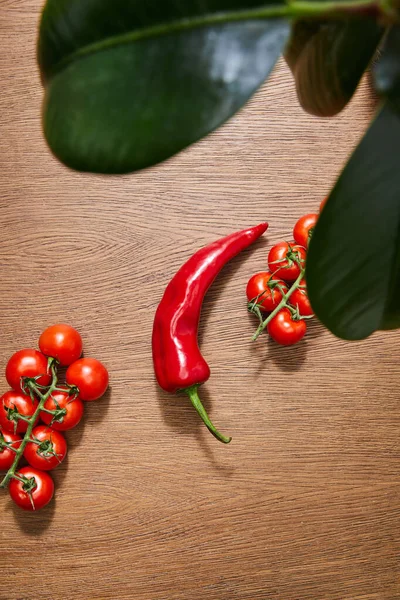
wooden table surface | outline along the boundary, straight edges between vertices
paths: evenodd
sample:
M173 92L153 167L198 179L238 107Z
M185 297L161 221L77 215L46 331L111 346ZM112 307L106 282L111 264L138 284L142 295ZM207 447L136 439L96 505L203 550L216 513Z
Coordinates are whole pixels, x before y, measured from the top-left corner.
M35 43L41 0L0 0L0 267L0 365L18 348L34 346L42 329L55 322L69 322L83 333L86 354L102 359L111 372L111 387L104 400L88 405L82 426L67 434L69 457L55 473L56 500L40 513L28 514L14 508L6 492L1 492L0 600L345 600L400 599L399 396L400 368L398 334L377 334L362 343L344 343L315 323L303 344L286 350L268 342L266 336L253 345L250 340L255 323L246 312L245 285L252 272L265 269L268 248L282 237L288 238L296 218L318 207L365 127L373 105L366 81L349 108L339 117L329 121L317 120L299 110L288 70L281 61L272 78L240 114L219 131L161 166L130 176L107 178L69 172L52 157L43 140L40 124L41 89L35 62ZM167 396L158 389L153 376L150 340L154 310L171 275L197 248L224 235L266 219L271 223L267 236L225 268L205 300L201 332L202 347L213 374L201 394L217 426L234 437L229 448L210 437L185 398Z

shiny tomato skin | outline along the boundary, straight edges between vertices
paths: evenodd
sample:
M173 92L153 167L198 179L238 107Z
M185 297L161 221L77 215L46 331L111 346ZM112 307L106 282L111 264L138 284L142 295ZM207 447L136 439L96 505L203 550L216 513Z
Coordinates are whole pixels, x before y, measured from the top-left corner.
M6 367L6 378L11 388L17 391L24 391L22 378L26 377L31 378L38 377L37 383L44 386L50 385L51 376L48 370L48 359L42 353L37 350L31 349L23 349L15 353L9 360Z
M299 219L295 225L293 231L293 236L296 243L305 248L307 248L314 228L317 222L318 218L318 214L312 213L304 216Z
M294 252L299 259L303 268L305 264L306 252L304 247L294 243L280 242L271 248L268 257L268 264L270 272L276 277L283 279L284 281L291 282L296 280L300 274L300 268L298 264L293 261L289 261L287 254Z
M68 385L76 387L79 391L79 397L85 401L93 401L99 399L105 392L108 386L109 380L108 372L104 365L98 360L91 358L82 358L77 361L68 367L66 374L66 380Z
M14 461L15 457L15 452L10 448L4 448L2 451L0 447L0 471L7 471L12 465ZM22 439L19 435L0 429L0 440L12 445L13 448L16 449L21 445Z
M10 481L9 488L10 495L15 504L25 510L30 511L39 510L48 504L51 500L54 494L54 482L49 474L29 466L27 466L20 469L16 474L21 477L25 477L29 479L33 477L36 483L36 487L31 491L32 501L31 500L28 493L23 490L23 484L20 480L13 479Z
M38 403L36 400L32 400L30 396L11 390L2 395L0 401L0 425L5 431L9 431L15 433L25 433L28 427L28 423L23 420L18 420L16 428L14 420L9 420L7 416L7 412L6 408L16 408L20 414L28 418L32 416L36 410Z
M39 339L39 348L44 355L55 358L62 366L68 366L80 358L82 351L82 339L78 331L66 324L57 324L46 329L41 335Z
M304 336L307 328L304 320L294 320L290 311L288 308L284 308L277 313L277 314L269 323L267 327L268 328L268 332L272 339L279 344L287 346L295 344L301 340Z
M283 296L282 290L284 294L288 291L287 285L281 280L272 276L272 274L268 272L261 272L252 276L248 282L246 290L247 298L249 302L255 302L257 298L257 304L263 312L272 312L277 307ZM274 287L271 289L268 284L271 280L279 283L279 287Z
M290 297L289 302L292 306L297 307L301 316L313 316L314 314L313 310L310 303L306 289L297 288L297 289L293 291ZM301 286L306 286L304 278L300 283Z
M40 414L41 420L46 424L51 426L55 431L66 431L72 429L81 421L84 411L84 407L83 403L79 398L69 395L67 391L54 391L44 404L44 408L48 410L57 410L57 404L60 409L64 409L68 412L62 417L62 421L52 421L54 416L43 411Z
M67 453L67 444L65 439L61 433L45 425L39 425L32 430L31 438L39 441L43 443L51 442L52 446L52 450L56 455L43 456L40 451L40 446L33 442L28 442L24 451L24 457L33 468L39 469L45 471L51 470L57 467L64 459Z

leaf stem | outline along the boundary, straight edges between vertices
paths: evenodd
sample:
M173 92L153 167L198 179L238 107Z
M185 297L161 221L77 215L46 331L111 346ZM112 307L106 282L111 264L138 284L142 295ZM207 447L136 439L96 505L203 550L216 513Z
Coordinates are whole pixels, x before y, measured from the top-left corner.
M299 288L301 280L304 278L305 272L305 268L302 268L298 277L290 288L282 298L278 305L259 326L253 336L252 339L254 342L264 330L270 322L282 308L286 307L288 301L290 297L295 290Z
M337 19L348 18L354 16L362 17L374 15L380 15L393 18L392 11L390 11L386 3L381 0L366 0L322 1L316 0L315 2L306 0L289 0L288 4L291 8L291 16L295 18L332 18Z
M6 488L11 478L15 478L21 480L15 473L26 446L29 441L31 441L31 434L38 417L45 403L56 387L58 379L56 368L56 363L52 361L51 366L52 381L46 393L42 394L38 391L34 383L29 383L30 390L37 394L41 398L33 415L29 419L29 424L21 444L16 451L14 461L12 465L1 482L0 484L0 488Z
M82 57L126 44L130 44L141 40L150 39L197 29L209 26L215 26L238 22L264 20L281 18L294 19L303 18L328 19L341 19L355 17L359 18L372 16L376 18L380 17L391 23L398 22L398 15L393 9L389 0L298 0L288 0L287 3L272 5L268 5L251 9L212 13L190 17L133 30L125 33L109 37L84 46L67 56L58 63L50 73L46 73L46 80L62 70L69 64Z

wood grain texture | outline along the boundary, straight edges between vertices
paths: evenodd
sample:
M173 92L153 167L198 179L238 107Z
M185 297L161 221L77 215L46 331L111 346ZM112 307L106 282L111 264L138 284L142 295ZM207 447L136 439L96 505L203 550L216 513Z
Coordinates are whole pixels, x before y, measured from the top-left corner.
M339 341L315 323L304 343L293 349L278 348L264 337L254 344L249 341L255 324L246 312L244 289L248 276L266 266L267 251L272 243L290 235L296 217L317 207L364 130L374 104L366 81L344 114L325 122L301 113L288 70L281 62L270 80L242 112L219 131L163 165L132 176L109 178L72 173L56 162L46 147L40 130L41 89L35 63L35 44L41 0L0 0L0 268L0 366L16 349L34 345L41 330L53 322L70 322L83 333L86 354L100 358L110 369L112 386L104 400L88 405L83 425L67 435L70 451L67 461L55 472L56 500L39 514L26 514L13 507L6 493L0 494L0 600L188 600L394 600L400 598L399 398L400 352L397 333L378 334L361 343ZM201 245L266 218L271 224L267 236L226 267L206 298L201 329L202 349L212 368L212 377L201 393L218 428L234 437L230 447L221 446L208 434L184 398L169 397L157 390L152 369L150 339L154 310L171 275Z

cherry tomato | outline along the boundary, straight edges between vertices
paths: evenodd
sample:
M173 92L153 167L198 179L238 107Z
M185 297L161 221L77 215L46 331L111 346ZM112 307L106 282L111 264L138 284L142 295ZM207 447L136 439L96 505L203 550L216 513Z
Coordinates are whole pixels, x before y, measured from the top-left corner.
M296 260L297 259L304 269L304 267L306 256L306 251L304 247L296 244L290 244L286 242L280 242L271 248L268 257L268 263L270 271L274 276L289 282L296 280L300 274L300 267Z
M65 431L73 428L79 423L83 415L84 409L83 403L79 398L69 395L68 391L54 391L44 404L44 408L51 411L56 411L54 415L43 411L40 414L41 420L55 430L60 431Z
M46 471L53 469L59 465L64 459L67 453L67 444L65 439L61 433L45 425L41 425L34 428L31 435L31 439L40 443L30 442L26 445L24 452L24 456L32 467Z
M80 358L82 351L82 339L79 333L71 326L63 324L58 324L47 328L41 335L39 341L39 347L42 353L46 355L54 358L63 366L68 366Z
M294 239L300 246L307 248L312 235L313 231L318 219L318 215L313 213L304 216L300 218L297 222L294 227L293 233Z
M17 479L11 479L9 486L10 495L15 504L25 510L30 511L39 510L48 504L52 499L54 492L54 483L49 474L34 468L29 466L19 469L16 475L24 480L24 482Z
M28 396L19 392L9 391L4 394L0 399L0 425L4 430L16 433L25 433L28 427L28 423L24 420L20 419L18 415L29 418L34 414L38 405L37 401L32 399ZM13 409L10 411L6 410L8 409Z
M101 362L92 358L82 358L77 361L68 367L66 374L66 380L69 385L76 387L79 391L80 398L85 401L93 401L101 397L105 392L108 386L109 378L107 370Z
M0 429L0 471L3 470L7 471L12 465L14 461L15 457L15 453L11 448L17 449L21 444L22 440L20 436Z
M320 212L321 212L326 204L326 203L328 199L328 195L327 197L323 199L320 205Z
M289 308L284 308L277 313L277 314L270 322L267 327L269 334L273 340L282 345L292 345L300 341L306 333L306 324L304 320L294 320Z
M25 391L23 378L37 378L36 382L41 385L46 386L51 382L51 377L48 371L48 359L42 353L37 350L31 349L25 349L17 352L11 357L6 366L6 378L11 388L17 391Z
M298 288L292 292L289 301L291 305L298 308L299 312L301 316L313 316L314 313L309 300L306 288L306 284L303 278L300 283L301 288Z
M261 272L252 276L248 282L246 292L249 303L250 302L256 303L262 311L271 312L277 307L283 296L288 290L287 285L281 280L273 276L268 272Z

